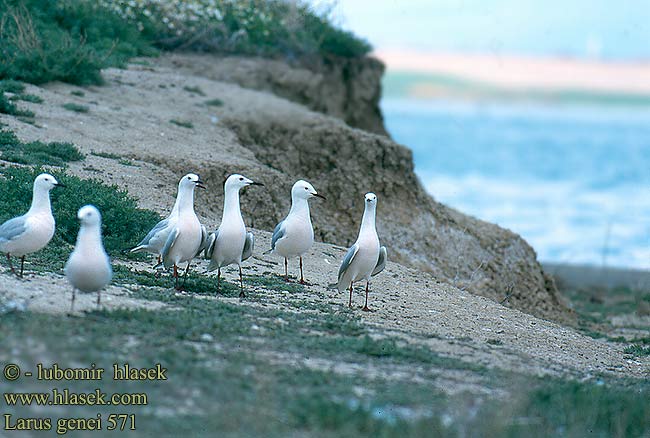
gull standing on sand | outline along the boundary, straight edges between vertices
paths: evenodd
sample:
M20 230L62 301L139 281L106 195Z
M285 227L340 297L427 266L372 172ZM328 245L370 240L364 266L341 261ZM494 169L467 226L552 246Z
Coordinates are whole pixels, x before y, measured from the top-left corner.
M98 209L91 205L86 205L79 210L77 216L81 223L75 247L65 266L66 277L73 288L71 304L71 312L73 311L76 297L76 289L86 293L97 292L97 306L100 307L101 297L101 290L112 280L112 270L109 257L106 253L102 242L101 223L101 215Z
M365 299L365 304L362 310L369 311L368 304L369 285L370 277L379 273L385 268L387 257L387 251L385 247L380 245L375 225L377 197L374 193L367 193L365 196L365 208L361 224L357 241L350 247L340 267L338 275L338 290L341 292L348 288L350 293L349 307L352 307L352 302L353 282L362 280L366 280Z
M9 220L0 225L0 252L5 253L12 272L22 278L23 274L25 255L38 251L45 247L53 236L55 229L55 220L52 214L50 199L50 190L56 187L64 187L51 174L44 173L37 176L33 184L33 194L31 206L27 213ZM11 254L21 258L20 275L15 270L11 261Z
M302 255L308 251L312 245L314 240L314 235L310 215L308 200L313 197L317 197L325 199L325 197L317 193L313 186L309 182L302 180L298 180L293 186L291 192L292 202L290 210L286 218L276 226L272 236L271 247L272 253L284 257L285 271L285 280L289 282L288 273L288 258L299 256L300 260L300 284L306 284L303 273L303 266Z
M151 253L158 256L158 264L160 264L162 252L164 246L171 232L174 228L178 217L178 211L181 198L181 185L185 179L191 179L197 175L194 174L187 174L179 181L177 195L174 205L171 212L167 218L158 222L142 240L138 245L130 250L131 253L136 253L144 251ZM201 227L206 236L205 227ZM205 188L203 185L197 185L198 187Z
M185 283L190 266L191 261L198 253L203 241L202 227L194 210L194 192L196 187L205 188L205 187L197 174L188 174L182 178L179 184L178 205L175 221L169 233L161 252L162 262L165 268L167 269L173 266L173 275L175 279L175 287L179 290L178 279L178 264L187 262L184 279Z
M249 185L263 186L263 184L255 182L239 174L234 174L227 178L224 185L224 205L221 223L218 229L208 237L204 254L205 258L211 260L207 271L218 269L217 288L220 289L221 268L233 264L237 264L239 268L240 284L240 297L245 297L241 264L251 256L254 248L254 237L252 233L247 231L241 213L239 195L240 189Z

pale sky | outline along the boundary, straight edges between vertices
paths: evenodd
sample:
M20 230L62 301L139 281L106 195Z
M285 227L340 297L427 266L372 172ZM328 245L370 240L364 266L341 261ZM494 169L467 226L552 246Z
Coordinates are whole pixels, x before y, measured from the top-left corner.
M340 25L369 40L375 48L402 47L427 50L540 55L564 55L582 57L627 58L650 58L650 0L338 0L332 10ZM332 4L326 0L312 0L314 4Z

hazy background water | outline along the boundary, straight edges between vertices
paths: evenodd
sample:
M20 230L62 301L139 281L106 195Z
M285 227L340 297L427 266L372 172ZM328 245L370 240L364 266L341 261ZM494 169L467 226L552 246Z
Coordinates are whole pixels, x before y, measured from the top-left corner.
M494 103L387 98L382 103L387 128L395 140L413 149L416 171L427 189L436 199L482 219L497 223L522 235L536 249L540 260L546 261L643 268L649 268L650 261L650 109L646 107L588 106L511 102Z

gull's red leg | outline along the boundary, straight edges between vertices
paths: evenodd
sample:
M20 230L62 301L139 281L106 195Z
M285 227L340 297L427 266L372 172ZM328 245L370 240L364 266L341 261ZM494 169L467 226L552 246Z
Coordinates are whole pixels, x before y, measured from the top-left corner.
M10 267L11 272L17 276L18 276L18 274L15 270L11 261L11 258L9 253L7 253L6 256L7 259Z
M240 287L240 293L239 297L242 298L243 298L246 296L244 292L243 285L243 278L241 266L239 266Z
M301 276L300 280L300 284L304 284L303 285L307 284L304 279L303 272L303 265L302 256L300 256L300 276Z
M349 306L351 309L352 305L352 301L353 285L351 281L349 289L350 293L349 300Z
M285 281L289 282L288 271L288 261L286 257L284 258L285 270Z
M368 307L368 303L369 285L369 281L367 281L365 292L365 304L363 308L361 309L364 311L370 311L370 309Z

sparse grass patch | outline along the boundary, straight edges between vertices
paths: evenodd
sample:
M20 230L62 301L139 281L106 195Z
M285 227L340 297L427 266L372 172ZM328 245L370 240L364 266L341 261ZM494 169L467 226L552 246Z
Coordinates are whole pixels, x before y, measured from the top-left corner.
M136 167L141 167L132 161L128 159L123 158L118 160L118 163L125 166Z
M624 353L636 356L650 356L650 346L645 346L638 344L634 344L629 346L624 349Z
M221 99L217 98L213 98L215 99L211 99L205 102L205 105L209 106L213 106L218 107L223 106L224 102Z
M0 158L4 160L21 164L40 165L63 166L68 162L79 161L84 159L84 155L71 143L61 143L57 142L45 143L39 141L29 142L21 142L13 132L6 130L0 130Z
M34 117L35 115L32 111L19 109L13 102L2 93L0 93L0 113L4 114L13 115L19 117L23 117L29 119Z
M158 277L154 272L133 270L121 265L114 265L114 282L118 284L151 287L157 287L165 289L173 288L174 281L169 273L164 273ZM239 286L226 281L222 279L220 289L218 292L216 278L194 273L190 270L184 288L186 292L199 295L218 296L237 297L239 294ZM158 301L169 302L185 301L185 298L170 297L168 293L154 290L145 291L140 289L136 291L136 296L147 299L153 299Z
M205 96L205 94L199 86L187 86L183 87L184 90L197 95L201 96Z
M85 113L89 112L89 107L87 106L75 103L70 102L62 105L63 108L68 110L71 111L81 113Z
M30 94L19 93L12 96L12 97L9 99L14 101L19 100L28 102L33 103L39 103L37 104L43 103L43 99L39 96Z
M6 114L29 119L34 117L35 115L32 111L19 109L12 101L21 100L40 99L39 97L27 94L22 94L25 88L24 84L18 81L12 80L0 80L0 113ZM9 97L4 93L12 93L14 96Z
M296 282L288 282L284 281L283 277L275 275L245 275L244 280L246 284L250 284L256 286L260 286L270 290L287 291L293 294L307 292L304 286Z
M79 90L74 90L70 92L70 94L79 97L84 97L85 95L85 93L83 91Z
M181 120L177 119L171 119L170 122L171 123L184 128L193 129L194 127L193 123L190 121Z
M502 345L503 343L503 341L499 339L497 339L491 338L491 339L486 340L487 344L494 345Z
M113 153L107 152L95 151L91 151L91 153L89 154L96 156L104 158L118 160L122 158L122 156Z

